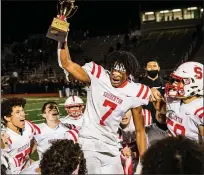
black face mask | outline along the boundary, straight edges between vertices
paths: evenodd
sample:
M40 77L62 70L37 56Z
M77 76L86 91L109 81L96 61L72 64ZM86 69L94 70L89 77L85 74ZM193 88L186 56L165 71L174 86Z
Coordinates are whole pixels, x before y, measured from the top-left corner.
M158 74L159 71L157 70L150 70L152 71L147 71L148 76L152 78L155 78Z

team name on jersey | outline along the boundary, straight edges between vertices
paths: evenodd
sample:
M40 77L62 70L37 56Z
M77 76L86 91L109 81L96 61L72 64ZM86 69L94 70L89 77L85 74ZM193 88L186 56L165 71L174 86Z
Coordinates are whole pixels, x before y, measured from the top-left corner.
M25 150L26 148L30 147L30 143L27 143L27 144L17 149L17 152L21 152Z
M175 115L175 112L171 111L169 112L167 112L167 117L170 119L172 119L182 124L183 119Z
M122 104L123 100L116 96L108 92L104 92L104 95L103 96L119 104Z

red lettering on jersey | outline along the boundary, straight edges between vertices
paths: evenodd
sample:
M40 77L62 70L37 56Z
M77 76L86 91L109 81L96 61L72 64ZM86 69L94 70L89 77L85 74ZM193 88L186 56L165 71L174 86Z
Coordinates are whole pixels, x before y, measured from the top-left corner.
M176 131L180 131L181 133L181 135L185 136L185 134L186 130L185 130L184 126L181 125L177 123L174 125L174 122L172 120L168 119L167 120L167 124L168 124L173 127L173 130L176 135L180 135L176 133L178 132Z
M95 63L93 62L92 61L93 65L91 73L93 75L95 71Z
M194 114L195 115L197 115L201 120L204 116L204 114L203 110L204 112L204 107L200 107L202 108L197 109Z
M30 152L30 147L28 148L24 151L16 155L14 159L15 163L17 166L21 166L22 163L23 165L24 161L25 163L26 157ZM17 164L16 162L17 159Z
M105 100L103 104L103 106L107 107L108 105L110 108L102 117L100 121L100 125L105 126L106 126L104 122L111 114L113 111L114 110L115 110L117 106L118 105L108 100Z
M202 68L198 67L194 67L194 71L196 74L196 78L198 79L202 79L203 77Z

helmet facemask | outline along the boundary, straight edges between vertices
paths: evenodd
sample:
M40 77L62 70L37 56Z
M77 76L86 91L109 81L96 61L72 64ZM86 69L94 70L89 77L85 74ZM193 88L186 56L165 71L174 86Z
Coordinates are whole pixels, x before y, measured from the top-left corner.
M193 92L193 87L191 85L193 81L191 78L183 78L176 75L172 73L173 74L170 74L171 79L170 82L171 83L167 83L165 89L167 97L168 96L174 98L187 98L187 97L195 95L194 90Z
M68 115L74 119L76 119L76 120L80 118L83 113L84 107L84 105L82 104L76 104L72 105L69 105L65 106L65 110L67 111Z

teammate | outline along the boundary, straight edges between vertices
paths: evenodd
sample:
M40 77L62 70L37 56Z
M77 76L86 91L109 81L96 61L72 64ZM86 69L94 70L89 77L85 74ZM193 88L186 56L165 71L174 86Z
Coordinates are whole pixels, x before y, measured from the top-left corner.
M26 100L21 98L11 98L9 99L4 100L1 104L1 119L5 127L3 131L1 131L1 147L2 155L6 155L5 156L8 161L8 166L7 166L9 173L15 174L19 174L24 168L30 165L30 160L29 155L32 149L31 145L31 141L36 133L37 129L36 125L25 119L25 116L24 107L26 103Z
M166 97L165 99L167 111L167 124L168 128L173 136L179 135L183 135L191 139L195 140L199 142L203 142L204 138L204 118L203 95L203 64L196 62L187 62L182 64L171 74L172 82L166 85ZM160 104L157 106L161 106Z
M68 100L66 100L64 105L65 109L66 110L68 115L64 118L62 118L59 120L63 123L66 123L75 125L76 126L81 127L84 119L83 115L84 107L84 103L82 99L80 97L76 96L71 96L66 99Z
M78 80L89 84L90 91L87 94L87 102L84 117L84 123L79 133L79 142L82 146L87 163L88 172L89 174L112 173L123 173L123 169L121 164L118 137L117 133L122 116L129 110L131 109L133 115L136 131L137 143L140 155L141 157L146 149L146 140L143 119L141 116L142 107L140 106L148 104L151 92L147 86L135 83L130 79L130 75L135 76L139 64L133 54L123 51L117 51L110 54L107 58L105 68L93 62L87 63L82 67L71 60L66 42L58 44L58 52L63 70L64 69L71 74Z
M41 161L38 161L34 163L28 168L24 170L21 174L87 174L86 164L86 160L84 159L84 155L79 144L75 143L71 140L70 140L64 139L66 140L59 140L53 143L51 147L44 153Z
M61 139L70 139L75 141L76 142L77 142L78 136L78 131L77 129L73 129L71 130L66 127L60 122L59 117L59 110L57 104L54 102L50 101L50 102L45 103L42 108L42 115L44 119L45 117L45 122L40 124L37 124L38 130L38 134L35 135L35 139L37 146L37 151L40 159L42 158L42 154L51 146L54 141Z
M177 136L179 137L168 137L164 139L160 140L151 146L144 155L142 161L142 166L143 166L141 175L142 174L204 174L204 146L198 144L191 140L187 138L182 136Z
M120 121L119 137L121 138L122 142L123 149L121 151L122 155L121 156L122 164L124 169L124 173L127 174L131 174L135 172L139 159L138 155L138 151L135 138L136 139L134 122L133 120L131 111L129 110L122 118L121 123Z

